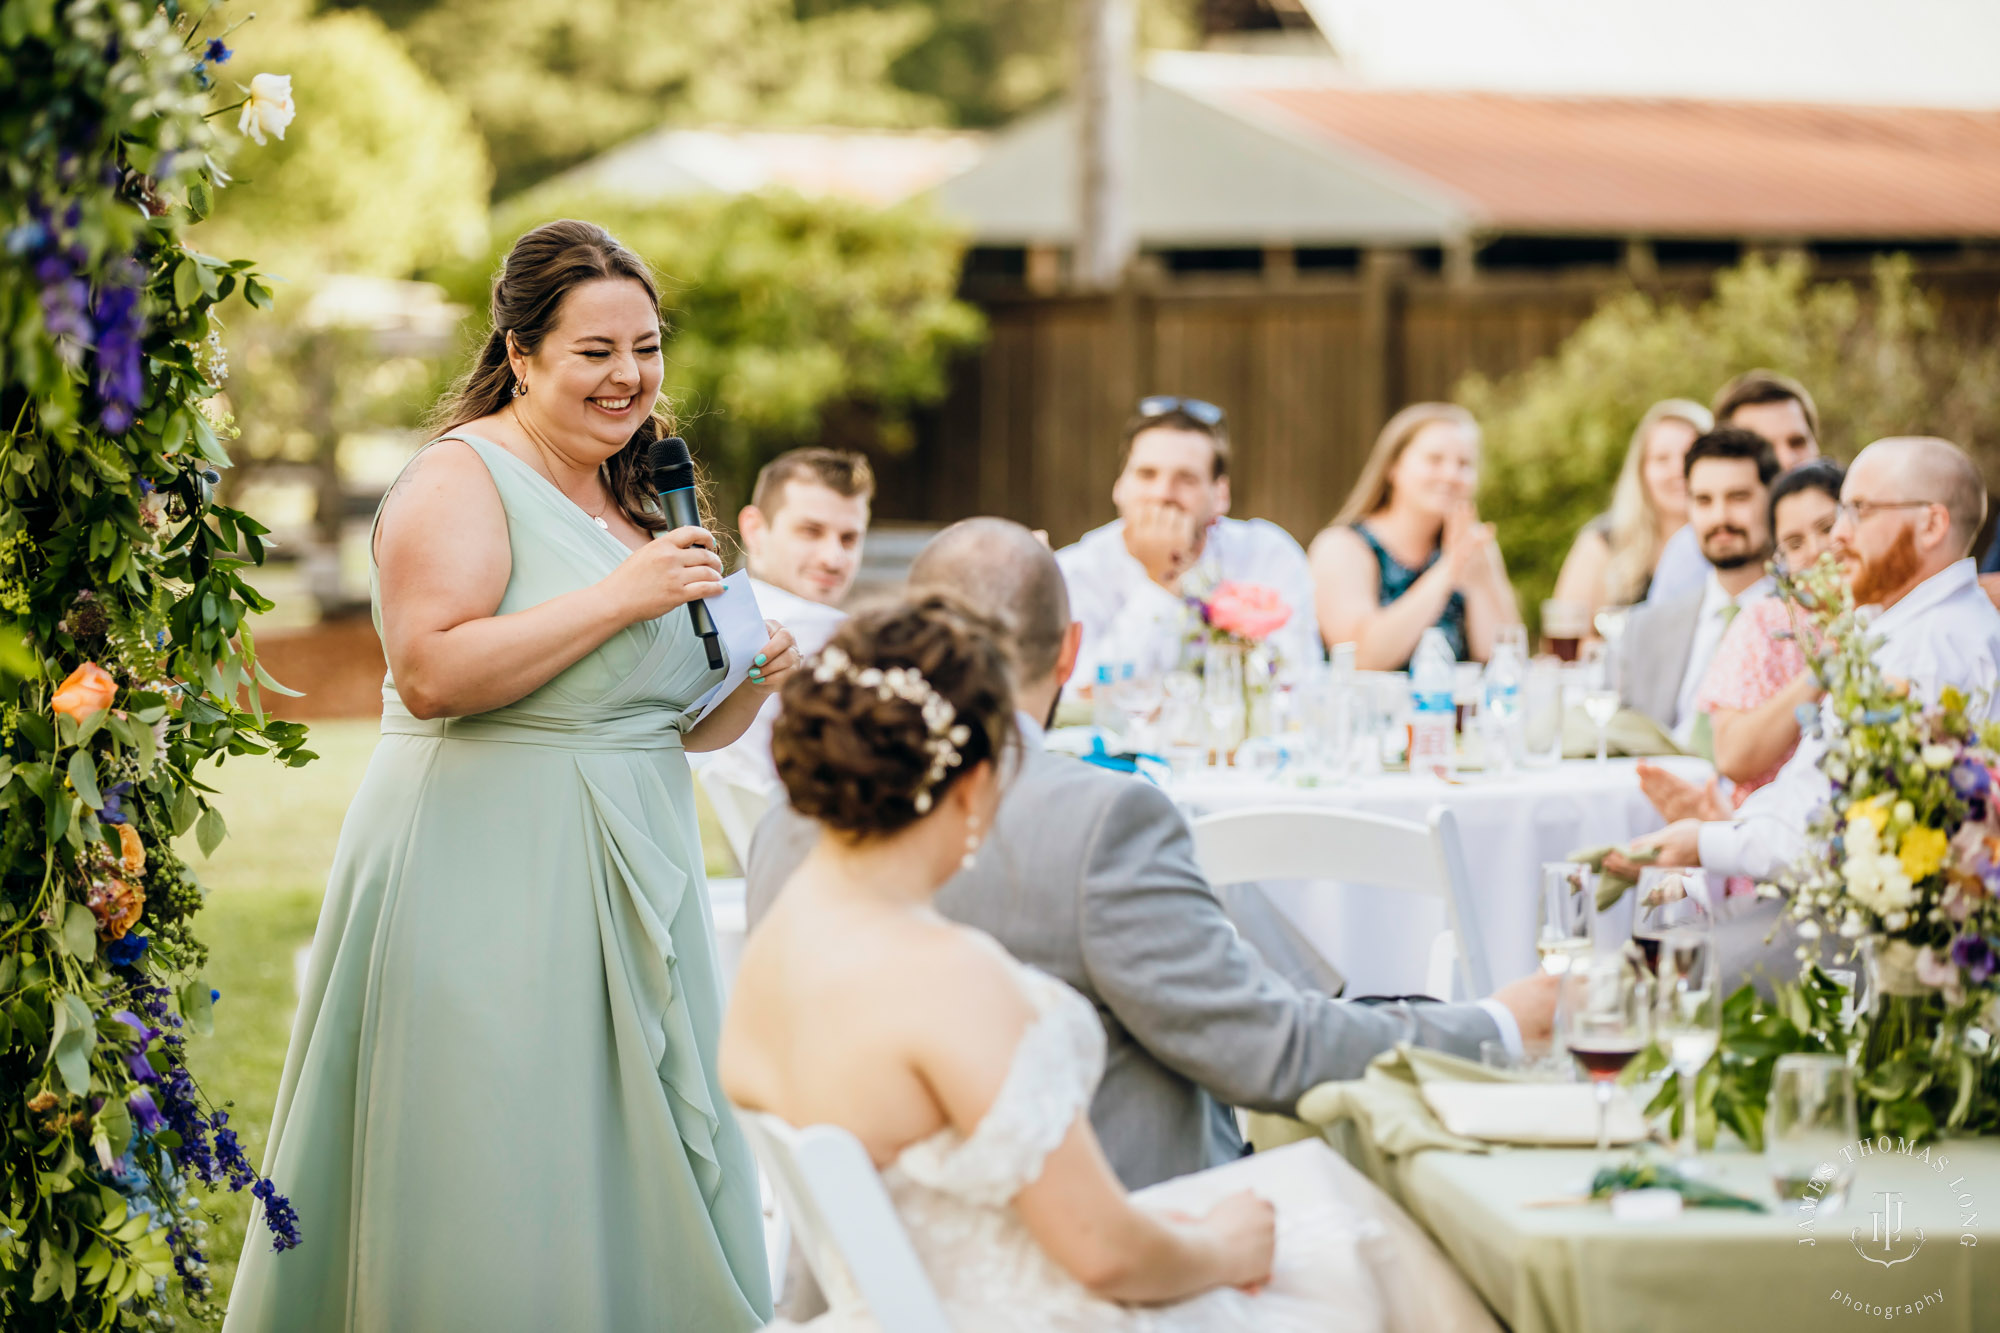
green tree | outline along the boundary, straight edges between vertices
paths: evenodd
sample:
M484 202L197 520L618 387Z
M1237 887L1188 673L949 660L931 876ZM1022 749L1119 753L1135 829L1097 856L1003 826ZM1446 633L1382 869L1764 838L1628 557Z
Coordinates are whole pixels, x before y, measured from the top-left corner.
M623 202L537 197L503 213L495 230L495 250L479 264L461 266L443 279L456 300L484 311L488 284L512 240L535 224L565 216L595 220L651 262L661 278L669 317L665 386L718 494L717 513L733 513L760 464L786 448L815 441L839 417L843 441L893 453L908 447L910 410L943 397L949 358L983 336L979 313L954 297L963 241L923 209L908 206L885 210L775 193L639 207ZM474 320L474 335L484 337L484 320Z
M1753 260L1718 276L1712 298L1694 304L1632 291L1611 297L1550 356L1499 382L1474 375L1460 385L1456 396L1482 421L1486 442L1481 508L1495 520L1510 571L1531 613L1551 590L1565 554L1581 526L1606 506L1632 430L1650 403L1675 395L1706 402L1720 385L1744 369L1763 366L1797 377L1814 393L1822 418L1823 448L1843 459L1871 440L1890 434L1932 433L1955 440L1992 465L2000 460L2000 349L1971 340L1941 324L1937 303L1915 283L1906 257L1878 262L1869 285L1814 282L1805 259L1790 257L1774 263Z
M469 107L498 167L498 191L505 197L628 138L666 123L921 125L944 121L946 110L933 100L894 87L886 67L926 33L930 19L914 4L848 12L800 22L786 0L572 0L560 5L524 6L511 0L443 0L420 9L405 8L401 30L421 64Z
M279 140L270 142L231 188L230 207L197 230L195 241L224 254L255 242L267 271L301 282L333 271L397 277L477 251L484 243L491 174L483 143L464 107L421 70L400 39L371 14L352 12L313 17L282 3L235 36L237 55L215 75L224 89L260 70L291 75L297 103L313 108Z

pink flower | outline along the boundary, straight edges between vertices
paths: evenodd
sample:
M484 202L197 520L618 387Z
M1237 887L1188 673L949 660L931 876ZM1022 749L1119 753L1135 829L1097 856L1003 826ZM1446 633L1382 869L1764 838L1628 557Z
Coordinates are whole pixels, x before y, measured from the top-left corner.
M1207 602L1207 619L1215 629L1256 642L1261 641L1290 621L1292 611L1274 589L1261 585L1224 581L1213 590Z

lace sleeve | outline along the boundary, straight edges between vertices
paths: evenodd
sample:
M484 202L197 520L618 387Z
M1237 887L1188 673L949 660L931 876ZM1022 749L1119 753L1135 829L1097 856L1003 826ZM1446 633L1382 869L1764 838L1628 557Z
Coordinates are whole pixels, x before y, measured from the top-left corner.
M970 1138L933 1140L908 1149L899 1162L906 1175L918 1183L978 1205L1002 1207L1040 1175L1043 1164L1090 1101L1102 1069L1105 1036L1095 1013L1083 998L1049 978L1039 977L1038 981L1060 992L1023 1034L999 1093Z

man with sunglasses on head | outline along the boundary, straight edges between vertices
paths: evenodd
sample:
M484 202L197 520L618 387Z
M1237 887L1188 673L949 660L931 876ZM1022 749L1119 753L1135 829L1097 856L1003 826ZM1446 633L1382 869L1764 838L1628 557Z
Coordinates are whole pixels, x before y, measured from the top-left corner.
M1073 679L1088 687L1100 679L1100 667L1119 677L1128 664L1141 675L1168 671L1179 664L1189 626L1187 597L1200 597L1222 582L1258 584L1273 589L1292 610L1289 621L1271 637L1278 654L1299 663L1321 656L1311 574L1304 551L1288 533L1269 521L1230 519L1229 438L1223 409L1200 399L1161 395L1142 399L1126 427L1124 457L1111 497L1120 517L1057 553L1084 639Z
M1833 553L1847 565L1857 606L1874 609L1867 632L1880 640L1876 661L1886 676L1907 680L1915 697L1931 702L1948 686L1984 701L1986 717L2000 716L2000 616L1978 583L1970 548L1984 520L1988 497L1978 469L1962 451L1947 441L1927 436L1881 439L1862 451L1846 474L1832 535ZM1684 819L1633 844L1635 849L1657 848L1662 866L1700 866L1714 875L1770 881L1805 851L1806 823L1829 789L1818 764L1823 746L1808 736L1772 782L1751 795L1733 814L1713 808L1710 819ZM1776 969L1793 945L1771 952L1762 945L1777 908L1766 902L1731 929L1739 948L1724 939L1724 964L1739 975L1760 960Z

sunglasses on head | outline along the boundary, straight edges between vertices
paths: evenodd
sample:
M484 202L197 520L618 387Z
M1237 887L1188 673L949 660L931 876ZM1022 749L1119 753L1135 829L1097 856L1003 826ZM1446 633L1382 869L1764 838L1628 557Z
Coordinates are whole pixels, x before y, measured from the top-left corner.
M1196 398L1167 395L1155 395L1142 398L1137 404L1137 414L1143 418L1163 417L1178 412L1207 427L1215 427L1223 421L1225 412L1215 404Z

